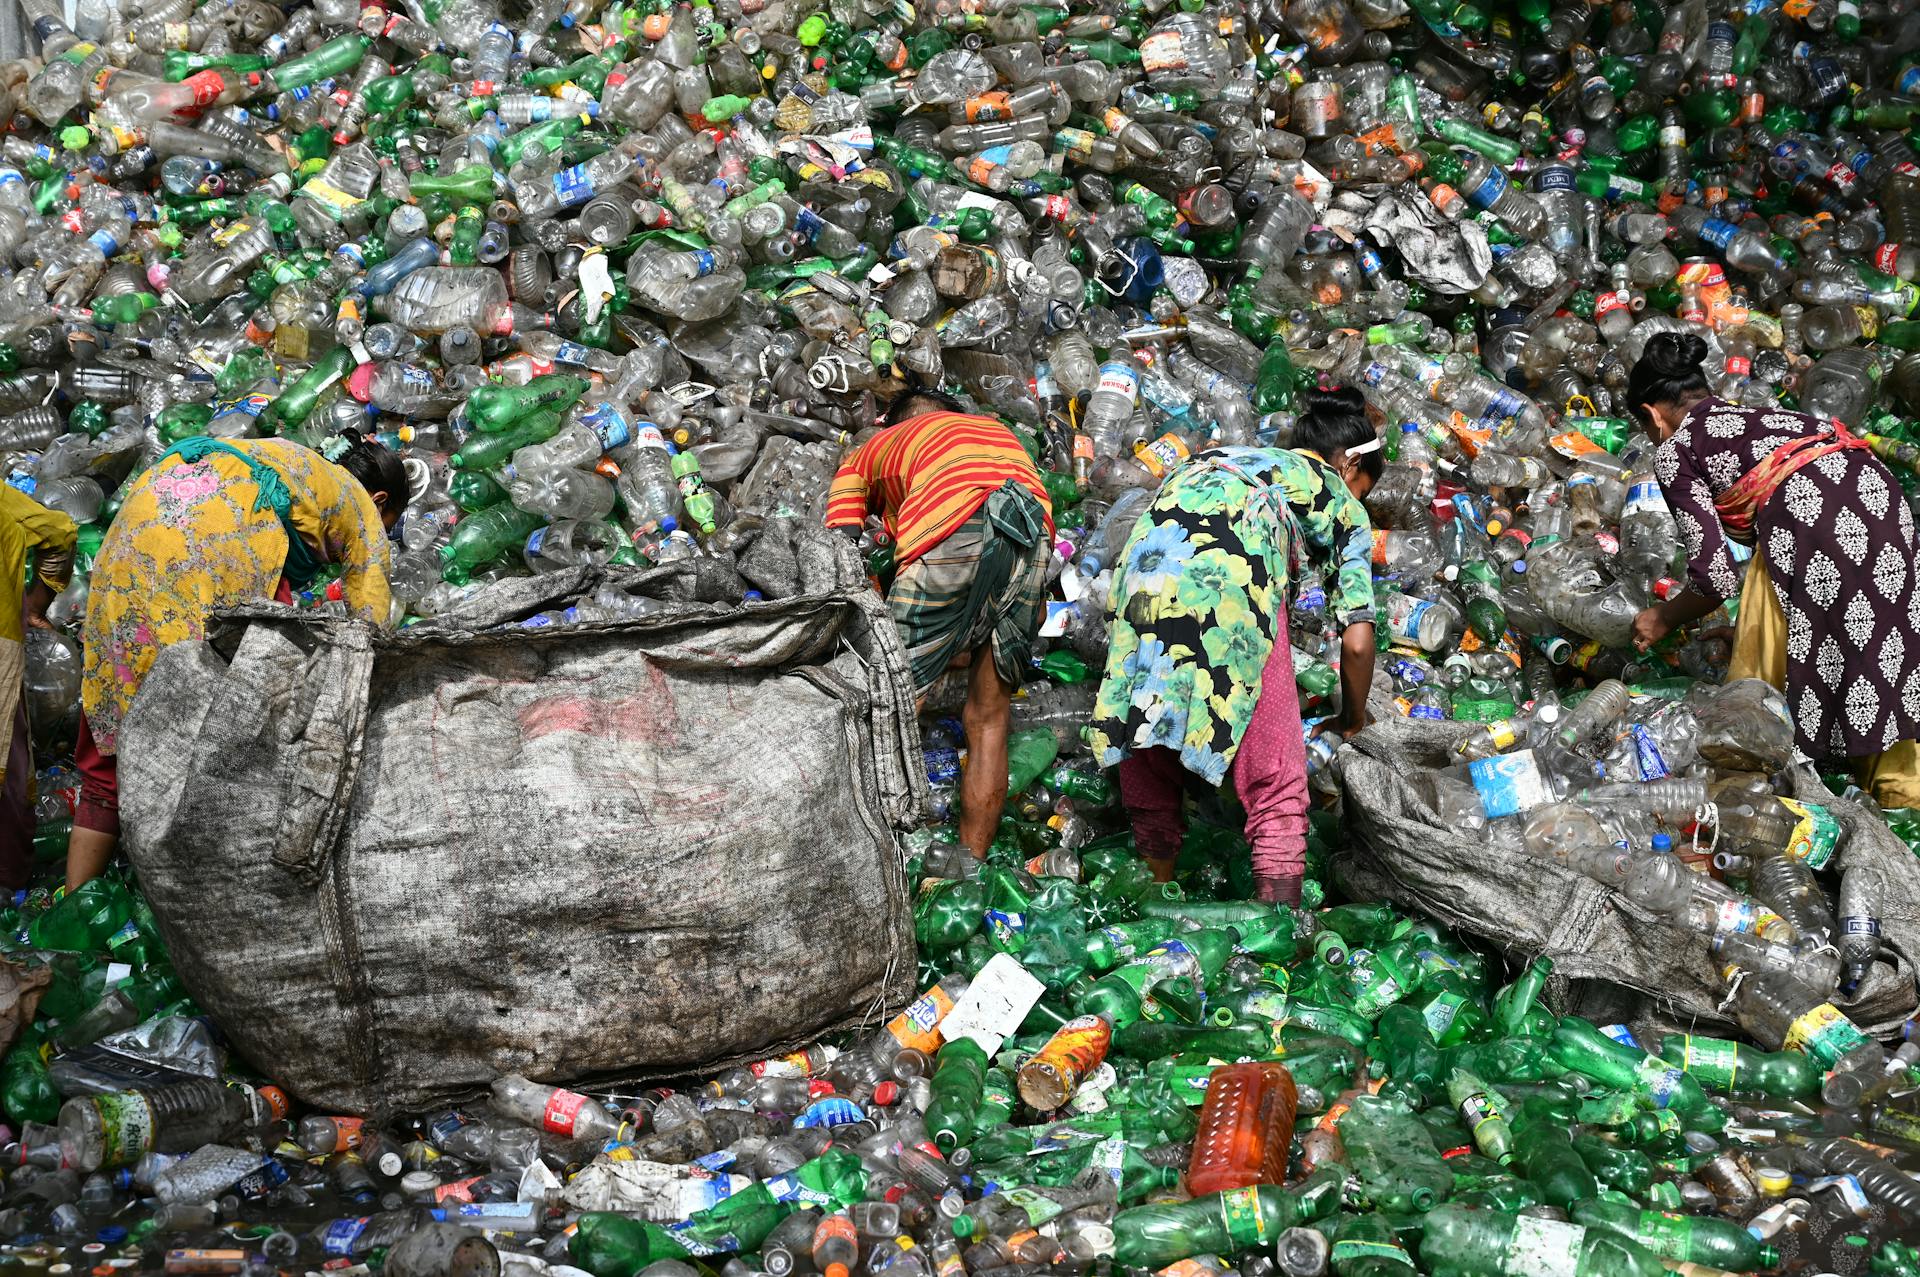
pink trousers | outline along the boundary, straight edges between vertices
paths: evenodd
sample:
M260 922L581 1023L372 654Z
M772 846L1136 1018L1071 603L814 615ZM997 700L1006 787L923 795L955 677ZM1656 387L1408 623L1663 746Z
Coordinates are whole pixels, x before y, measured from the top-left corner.
M1263 667L1261 692L1230 769L1229 778L1246 813L1246 829L1255 874L1270 877L1298 877L1303 871L1309 800L1303 730L1284 615L1276 625L1281 637ZM1159 859L1176 853L1186 833L1182 804L1186 785L1194 779L1181 762L1178 751L1167 746L1135 750L1118 765L1120 791L1141 854Z

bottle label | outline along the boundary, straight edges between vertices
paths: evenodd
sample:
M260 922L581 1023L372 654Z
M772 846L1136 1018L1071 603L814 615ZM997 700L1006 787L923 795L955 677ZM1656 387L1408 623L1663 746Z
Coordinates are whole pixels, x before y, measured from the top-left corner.
M1239 1249L1264 1249L1268 1244L1267 1227L1260 1208L1257 1185L1221 1193L1220 1199L1221 1220L1229 1238L1239 1244Z
M1640 779L1644 782L1662 779L1671 774L1671 769L1653 733L1645 725L1635 724L1630 731Z
M954 1005L952 998L943 987L935 985L906 1008L887 1025L888 1032L903 1048L920 1050L929 1054L937 1051L943 1039L937 1027Z
M1759 922L1759 913L1753 904L1738 899L1721 902L1714 920L1714 933L1727 932L1751 933L1756 930Z
M1575 173L1571 167L1559 164L1553 164L1542 169L1535 178L1536 191L1543 193L1561 191L1573 191L1576 187Z
M584 203L591 199L596 192L596 184L586 164L580 164L560 171L551 178L551 186L558 200L559 207L565 208ZM311 189L311 184L305 189Z
M337 1257L350 1257L354 1252L354 1245L370 1223L370 1217L335 1220L325 1227L320 1237L323 1253Z
M1156 478L1162 478L1191 454L1185 440L1175 433L1170 432L1141 448L1136 458Z
M1850 915L1841 919L1841 928L1843 936L1858 936L1879 937L1881 933L1880 923L1876 917L1869 915Z
M1115 361L1102 366L1095 390L1096 394L1104 392L1123 396L1131 403L1136 399L1139 379L1137 371L1131 363Z
M1823 1003L1794 1020L1786 1033L1784 1045L1786 1049L1798 1051L1829 1068L1869 1040L1841 1011L1830 1003Z
M1896 272L1902 245L1896 242L1885 242L1874 249L1872 258L1875 269L1886 274L1892 274Z
M1432 1036L1438 1041L1449 1032L1460 1010L1466 1003L1467 999L1461 995L1447 992L1443 992L1431 1000L1422 1010L1422 1016Z
M1475 761L1469 764L1469 775L1488 819L1495 819L1533 809L1552 800L1552 794L1530 749Z
M1518 736L1515 726L1509 719L1496 719L1484 724L1484 729L1497 750L1503 751L1516 743Z
M1689 1072L1696 1073L1720 1088L1733 1088L1737 1075L1741 1050L1736 1043L1714 1039L1696 1039L1687 1034L1684 1041L1682 1067Z
M1580 1248L1586 1234L1585 1227L1560 1221L1519 1215L1500 1266L1506 1271L1529 1274L1529 1277L1576 1277L1580 1266Z
M1488 173L1482 180L1468 195L1470 201L1481 208L1488 208L1508 192L1509 186L1508 178L1502 169L1495 165L1489 165Z
M1168 29L1153 32L1139 42L1138 48L1140 64L1149 76L1160 71L1179 71L1188 68L1188 59L1183 39L1178 29Z
M1481 1127L1490 1122L1503 1121L1504 1117L1490 1096L1484 1092L1475 1092L1459 1103L1459 1109L1462 1119L1477 1142L1480 1137Z
M1667 509L1662 492L1657 482L1650 480L1642 480L1629 487L1622 515L1623 522L1628 515L1639 513L1665 514Z
M1635 1071L1635 1076L1642 1089L1643 1094L1658 1110L1670 1107L1684 1077L1682 1070L1655 1056L1645 1055Z
M153 1139L153 1115L145 1097L136 1091L96 1096L92 1101L102 1121L102 1164L106 1166L131 1165L152 1147Z
M1809 868L1817 870L1825 867L1831 860L1843 830L1836 818L1824 806L1783 798L1779 802L1799 817L1786 848L1787 855L1804 861Z
M1413 1263L1404 1248L1391 1242L1350 1239L1333 1242L1330 1251L1330 1261L1335 1270L1341 1270L1344 1262L1376 1258L1407 1266L1409 1271L1413 1271Z
M587 1096L562 1089L555 1089L546 1102L542 1117L543 1126L550 1132L569 1137L574 1134L577 1116L588 1100Z

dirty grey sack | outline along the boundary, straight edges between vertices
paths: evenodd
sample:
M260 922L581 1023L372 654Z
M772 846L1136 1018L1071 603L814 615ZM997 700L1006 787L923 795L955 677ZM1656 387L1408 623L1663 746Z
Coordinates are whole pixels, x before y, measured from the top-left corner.
M558 629L420 627L399 634L262 607L235 616L210 640L165 650L126 721L121 754L125 841L183 982L253 1064L323 1111L378 1113L417 1108L515 1071L554 1081L685 1073L758 1058L874 1017L912 995L911 913L893 831L917 820L926 799L908 669L895 630L844 548L848 583L832 591L731 609L695 604L638 620Z
M1718 1009L1726 991L1710 960L1704 938L1670 926L1599 882L1541 858L1500 846L1479 832L1446 827L1411 778L1450 764L1453 747L1475 724L1408 720L1381 704L1374 722L1339 754L1346 840L1332 861L1336 883L1355 899L1382 899L1425 912L1443 923L1492 941L1523 962L1543 953L1555 963L1554 988L1564 998L1574 982L1602 981L1644 994L1651 1009L1679 1023L1731 1027L1730 1016ZM1827 791L1810 768L1792 771L1793 797L1826 805L1848 830L1833 866L1836 870L1858 863L1879 864L1888 891L1881 917L1883 944L1878 962L1852 1000L1836 1002L1861 1028L1885 1037L1916 1009L1914 956L1920 952L1920 878L1912 873L1912 855L1875 815Z

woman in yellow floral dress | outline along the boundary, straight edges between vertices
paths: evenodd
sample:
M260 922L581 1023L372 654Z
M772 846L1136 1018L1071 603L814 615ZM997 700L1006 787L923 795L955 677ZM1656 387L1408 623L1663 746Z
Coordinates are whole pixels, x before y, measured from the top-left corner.
M188 439L128 484L121 507L94 560L86 620L82 718L75 760L83 779L68 850L67 883L70 890L100 874L118 846L119 829L116 752L121 721L162 647L203 638L208 617L219 608L280 597L309 584L329 565L338 566L344 601L353 615L385 624L390 612L387 535L407 504L409 486L401 460L387 448L349 433L347 439L329 441L326 456L291 441Z

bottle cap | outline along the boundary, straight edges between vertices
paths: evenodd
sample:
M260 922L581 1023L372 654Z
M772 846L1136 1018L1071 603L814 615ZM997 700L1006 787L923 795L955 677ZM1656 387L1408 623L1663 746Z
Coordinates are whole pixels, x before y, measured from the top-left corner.
M429 1171L411 1171L400 1180L401 1191L411 1196L426 1194L440 1186L439 1177Z
M1791 1176L1784 1170L1768 1165L1756 1165L1753 1169L1754 1181L1763 1194L1770 1196L1783 1195L1791 1189Z

